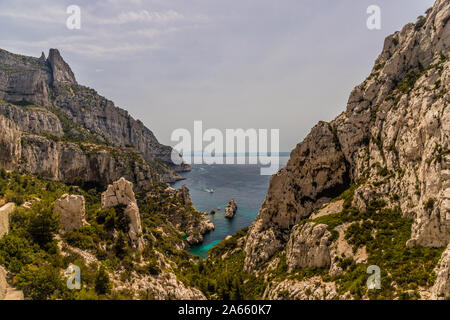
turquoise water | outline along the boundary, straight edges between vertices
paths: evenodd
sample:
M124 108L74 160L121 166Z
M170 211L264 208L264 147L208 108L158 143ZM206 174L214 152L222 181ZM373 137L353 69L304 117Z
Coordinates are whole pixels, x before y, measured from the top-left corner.
M204 236L204 242L200 245L191 247L189 250L192 254L198 255L205 258L212 247L222 241L226 236L231 235L245 227L250 225L257 215L261 205L265 198L270 180L270 176L264 176L260 175L260 165L203 165L192 165L192 171L187 173L182 173L186 180L176 182L172 186L178 189L184 184L188 186L193 203L196 209L203 212L210 212L213 208L217 213L214 215L207 216L214 224L216 229ZM232 220L225 218L224 214L226 205L233 197L237 201L238 208L235 216ZM285 165L287 158L284 157L280 159L280 165ZM207 192L206 189L214 189L214 193Z
M221 242L221 240L215 240L206 245L202 244L191 248L189 251L192 254L200 256L204 258L207 257L208 253L208 252L212 247Z

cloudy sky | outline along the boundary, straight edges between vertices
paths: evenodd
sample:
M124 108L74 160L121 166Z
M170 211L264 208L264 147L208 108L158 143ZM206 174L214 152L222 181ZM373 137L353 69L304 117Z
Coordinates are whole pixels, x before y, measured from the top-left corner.
M205 128L280 128L281 151L289 151L306 136L312 126L319 120L331 120L344 110L350 91L367 76L382 48L385 36L399 30L405 23L412 22L434 4L432 0L177 0L70 0L10 1L0 0L0 47L16 53L37 56L51 48L59 48L64 58L71 66L79 83L92 87L150 127L161 142L173 145L169 138L174 129L181 128L192 130L194 120L202 120ZM70 30L66 27L67 9L71 4L81 7L81 30ZM378 5L381 9L381 30L368 30L366 26L368 5Z

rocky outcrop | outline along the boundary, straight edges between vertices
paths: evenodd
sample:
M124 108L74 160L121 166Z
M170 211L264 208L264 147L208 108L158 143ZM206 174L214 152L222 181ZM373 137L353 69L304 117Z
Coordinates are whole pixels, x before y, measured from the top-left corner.
M19 127L21 131L37 134L50 134L59 137L63 137L64 133L60 120L56 115L44 108L38 107L21 107L10 104L0 102L0 114L3 114L7 118L13 121Z
M182 201L183 204L185 205L192 206L192 202L190 196L188 187L185 185L183 185L181 189L177 190L177 196L181 197Z
M187 241L189 245L197 245L203 242L204 238L203 237L205 234L214 230L215 230L215 227L212 221L206 219L202 219L199 223L194 223L188 228L187 232L188 236L186 240Z
M300 268L320 268L329 267L331 263L330 246L332 239L332 235L327 229L327 225L311 222L303 225L298 225L294 227L291 233L290 238L286 247L286 262L290 271Z
M82 227L88 225L85 219L85 200L84 196L78 195L74 195L64 194L61 198L55 201L54 206L54 212L59 214L62 228L63 231L71 231Z
M14 211L16 207L14 203L8 203L0 208L0 238L9 232L9 218L10 214Z
M233 198L227 205L225 209L225 217L229 219L235 218L233 217L235 216L237 209L237 205L235 199Z
M120 274L114 274L115 289L119 291L122 290L132 290L136 293L135 298L137 299L152 300L206 300L205 296L201 291L196 288L190 287L180 281L174 273L169 271L172 269L172 262L168 261L167 258L160 253L156 252L158 266L162 272L156 276L150 276L148 275L142 276L133 270L131 279L125 283L120 279Z
M0 103L0 112L21 124L22 129L13 121L0 114L0 147L2 151L0 155L0 167L9 170L23 170L32 174L37 174L47 179L58 180L69 183L81 180L92 182L105 186L119 179L123 176L133 182L140 189L149 190L154 183L166 181L161 175L165 175L167 180L172 180L176 177L166 175L167 170L154 162L154 166L144 160L140 153L133 148L122 148L90 143L76 143L61 141L50 136L43 136L38 134L49 134L57 136L61 134L60 130L61 126L57 117L42 108L33 108L25 109L7 104ZM31 131L37 134L26 134L21 130Z
M47 106L51 104L50 100L50 85L52 82L52 72L47 62L40 59L13 54L4 50L0 49L0 99L21 103L30 103L42 106Z
M450 297L450 244L448 245L441 258L435 271L437 276L435 283L431 290L432 295L432 299L444 299Z
M415 24L408 24L400 31L388 37L369 77L351 93L346 111L329 123L321 122L312 129L310 134L292 152L287 166L271 178L268 194L256 219L250 228L245 248L245 270L254 272L287 244L293 227L301 220L346 189L350 183L359 183L352 205L364 212L372 200L383 200L391 208L400 208L405 216L413 218L412 239L408 242L408 246L446 247L450 240L449 172L450 158L450 113L448 107L450 84L450 2L443 0L438 0L429 12Z
M271 300L332 300L338 298L337 288L334 282L325 282L319 277L313 277L302 281L294 280L284 280L271 286L264 294L264 298Z
M142 233L142 228L140 216L134 192L132 183L122 178L107 187L109 188L102 194L101 204L102 202L102 209L116 207L120 205L126 206L124 212L128 216L130 220L128 236L134 248L141 251L144 247L144 241Z
M250 270L263 262L284 246L288 239L290 229L304 217L309 215L313 210L319 208L348 187L350 182L349 175L349 168L343 153L331 127L326 123L322 122L314 127L306 139L294 149L286 166L271 178L268 194L259 213L256 221L251 228L246 247L246 269ZM265 253L258 252L259 248L265 246ZM266 248L268 239L272 239L270 246ZM329 150L325 154L323 150Z
M153 300L206 300L206 298L202 292L195 288L186 286L183 282L179 281L174 273L168 272L164 272L161 276L156 279L151 277L146 277L134 282L132 286L137 289L146 292L144 299ZM122 287L118 286L117 289L129 289L128 284Z
M48 179L57 180L71 183L78 180L94 182L100 185L106 186L123 177L135 183L138 188L146 190L150 189L155 182L162 182L157 169L153 168L143 159L139 153L132 149L122 149L111 147L86 144L79 144L59 141L55 141L45 137L34 135L25 135L22 137L21 150L21 155L24 160L18 168L22 169L34 174L38 174Z
M0 115L0 167L10 170L18 166L20 160L21 154L20 141L21 137L21 133L19 129L16 124L11 121Z
M52 72L53 80L53 85L55 82L68 83L76 83L75 77L71 69L68 64L64 61L59 52L59 50L55 49L50 49L49 54L47 61L51 68Z

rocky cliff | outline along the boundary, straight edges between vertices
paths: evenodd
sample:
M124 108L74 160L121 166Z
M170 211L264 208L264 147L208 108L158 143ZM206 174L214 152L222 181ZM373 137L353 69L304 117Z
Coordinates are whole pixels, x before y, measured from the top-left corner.
M19 130L27 134L39 135L40 149L43 153L53 153L52 149L44 150L44 144L55 146L52 140L62 140L66 142L90 142L97 145L113 147L120 149L135 149L134 154L138 154L149 166L158 167L157 171L163 181L170 182L181 178L175 171L189 170L189 165L173 165L170 156L173 148L159 144L152 132L141 122L132 118L126 111L115 106L114 103L97 94L96 91L78 84L72 71L56 49L51 49L47 60L44 54L39 58L27 57L10 53L0 49L0 114L13 121ZM15 150L9 150L1 156L17 162L20 145L7 146ZM37 150L24 150L21 157L26 160L30 153ZM40 163L32 163L27 169L34 174L33 167L41 167ZM123 175L119 171L113 179L108 179L108 184ZM53 163L54 170L59 171L63 170L57 163ZM7 127L1 126L6 129L3 135L12 135L11 131L6 132ZM114 168L118 164L111 164L109 169ZM123 167L132 167L129 162ZM48 178L61 179L56 176ZM13 161L9 166L15 166Z
M450 99L450 2L443 0L438 0L432 9L427 11L426 17L420 16L417 22L408 24L400 31L386 38L383 50L376 61L371 75L351 92L346 111L329 123L321 122L314 127L306 138L292 151L288 165L272 177L268 194L256 219L249 230L245 246L245 271L257 273L267 267L267 263L288 246L287 253L290 258L290 267L322 267L330 264L330 250L326 244L332 238L323 227L313 225L297 226L317 210L346 191L348 196L346 208L359 212L378 214L374 207L400 211L403 218L413 220L409 238L404 244L409 248L422 247L445 248L450 240L450 114L448 106ZM336 221L330 225L336 228Z

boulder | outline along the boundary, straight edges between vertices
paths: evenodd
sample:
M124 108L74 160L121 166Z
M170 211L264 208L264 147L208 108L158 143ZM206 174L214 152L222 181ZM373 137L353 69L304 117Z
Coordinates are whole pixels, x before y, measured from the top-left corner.
M71 231L90 224L88 224L85 219L85 200L84 196L80 195L74 195L64 194L62 197L55 201L54 206L54 212L60 215L60 220L63 231Z
M133 184L123 178L122 178L108 186L107 190L101 195L102 209L115 207L121 205L126 206L124 213L128 216L130 220L128 236L132 244L133 248L140 250L144 249L144 240L142 234L142 228L139 210L133 189Z
M231 201L230 201L225 209L225 217L231 219L235 216L237 209L237 205L234 198L233 197Z

